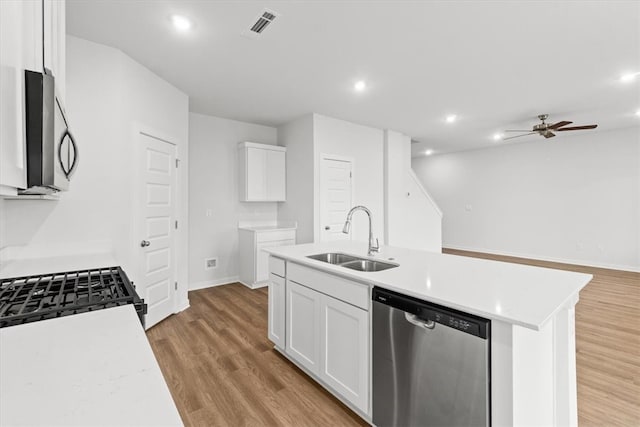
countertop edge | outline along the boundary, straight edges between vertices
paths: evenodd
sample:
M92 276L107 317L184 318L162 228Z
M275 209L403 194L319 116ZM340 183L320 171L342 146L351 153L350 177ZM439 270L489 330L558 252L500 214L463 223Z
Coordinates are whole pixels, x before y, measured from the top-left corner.
M306 258L307 256L283 254L281 246L280 247L264 248L263 250L271 255L318 270L371 286L377 286L431 302L490 319L500 321L514 325L537 331L541 330L554 316L566 306L567 302L574 298L579 298L579 291L592 280L593 276L589 274L573 272L574 277L582 276L582 283L579 289L569 295L538 323L532 323L513 317L502 315L471 307L448 300L431 296L426 296L410 290L379 281L374 278L362 277L361 274L376 274L354 271L341 267ZM350 252L339 248L336 252Z

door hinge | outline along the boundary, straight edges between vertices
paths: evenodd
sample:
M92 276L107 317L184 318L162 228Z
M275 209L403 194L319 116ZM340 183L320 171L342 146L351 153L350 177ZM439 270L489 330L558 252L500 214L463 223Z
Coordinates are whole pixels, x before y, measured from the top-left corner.
M178 229L178 220L175 220L175 229Z
M178 281L174 282L174 288L177 292L178 288L178 282L176 282Z
M350 178L352 178L352 172L350 172Z
M180 159L179 161L179 159L175 159L175 167L178 168L179 166Z

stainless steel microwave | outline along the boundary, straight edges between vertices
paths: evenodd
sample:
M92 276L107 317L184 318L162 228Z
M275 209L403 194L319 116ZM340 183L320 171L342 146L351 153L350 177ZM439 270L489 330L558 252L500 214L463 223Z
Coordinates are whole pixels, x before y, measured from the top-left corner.
M73 137L69 131L65 111L59 100L55 95L55 78L50 72L41 73L25 69L26 166L27 178L27 188L20 190L18 194L50 194L67 190L69 186L70 179L78 163L78 153L77 146Z

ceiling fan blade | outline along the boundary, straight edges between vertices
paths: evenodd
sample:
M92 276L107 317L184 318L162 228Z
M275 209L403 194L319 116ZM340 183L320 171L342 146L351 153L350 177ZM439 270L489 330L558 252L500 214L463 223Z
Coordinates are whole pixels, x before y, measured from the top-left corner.
M511 137L501 139L502 141L511 139L520 137L530 135L538 133L536 132L532 132L528 133Z
M555 134L552 132L548 130L541 134L541 135L547 138L555 137Z
M526 130L506 130L503 132L532 132L532 130L530 129Z
M556 129L556 131L565 131L580 130L593 129L597 127L599 125L586 125L584 126L579 126Z
M559 122L548 126L547 129L556 130L559 128L567 125L572 123L574 122L568 121L561 121Z

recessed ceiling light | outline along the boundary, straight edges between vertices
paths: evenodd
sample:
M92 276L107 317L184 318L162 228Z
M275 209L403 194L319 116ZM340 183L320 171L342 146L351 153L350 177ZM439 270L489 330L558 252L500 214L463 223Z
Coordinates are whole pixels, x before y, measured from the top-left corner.
M426 150L424 153L426 156L429 156L433 154L433 150L431 149Z
M633 73L627 73L620 76L619 81L625 83L629 83L633 81L639 76L640 76L640 72L637 72Z
M498 133L497 133L493 135L493 140L496 141L502 140L503 136L502 134Z
M354 89L359 92L361 92L365 90L366 88L366 82L361 80L359 81L357 81L354 85Z
M448 115L445 120L446 120L447 123L453 123L457 120L457 116L454 114L450 115Z
M180 31L181 32L185 32L189 30L192 26L192 24L190 20L183 16L179 15L174 15L170 18L176 30Z

